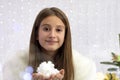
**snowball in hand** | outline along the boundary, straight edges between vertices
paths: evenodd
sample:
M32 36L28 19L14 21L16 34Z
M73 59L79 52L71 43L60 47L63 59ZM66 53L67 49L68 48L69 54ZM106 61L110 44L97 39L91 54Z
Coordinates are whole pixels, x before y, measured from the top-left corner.
M59 73L59 70L58 70L54 68L54 64L50 61L46 62L42 62L37 69L37 72L41 74L42 75L43 75L48 78L48 76L49 78L51 74L55 74Z

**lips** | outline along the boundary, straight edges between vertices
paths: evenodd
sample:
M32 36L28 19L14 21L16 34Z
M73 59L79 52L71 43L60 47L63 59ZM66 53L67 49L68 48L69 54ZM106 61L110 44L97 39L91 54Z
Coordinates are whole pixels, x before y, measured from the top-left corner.
M45 41L50 44L58 43L58 41L48 40Z

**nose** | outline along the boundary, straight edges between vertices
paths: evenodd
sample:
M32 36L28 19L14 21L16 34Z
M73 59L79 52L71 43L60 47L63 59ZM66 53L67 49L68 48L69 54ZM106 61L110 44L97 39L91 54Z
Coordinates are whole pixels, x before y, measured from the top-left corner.
M51 30L50 33L49 37L51 38L55 38L56 35L55 30Z

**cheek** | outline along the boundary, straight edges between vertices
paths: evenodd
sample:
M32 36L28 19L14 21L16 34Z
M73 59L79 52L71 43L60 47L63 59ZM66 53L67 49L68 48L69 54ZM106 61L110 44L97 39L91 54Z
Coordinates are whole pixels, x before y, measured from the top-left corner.
M40 39L40 40L44 38L46 34L45 33L41 28L39 28L38 35L38 39Z
M38 36L38 40L40 45L42 44L42 40L41 36Z
M38 34L37 39L40 40L42 36L40 32L38 32Z
M65 34L63 33L60 38L61 39L61 43L65 42L64 41Z
M38 40L40 44L43 42L44 38L44 34L41 32L39 32L38 35Z

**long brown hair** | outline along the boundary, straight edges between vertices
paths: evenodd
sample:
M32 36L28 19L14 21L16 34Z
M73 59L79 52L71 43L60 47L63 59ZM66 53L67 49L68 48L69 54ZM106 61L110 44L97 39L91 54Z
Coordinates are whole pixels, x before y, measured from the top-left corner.
M55 7L50 7L52 8L46 8L41 11L40 12L37 16L35 21L33 27L30 40L29 55L29 65L33 67L34 68L34 72L36 72L36 69L41 62L42 62L41 59L40 54L41 46L37 40L36 37L37 39L38 33L38 29L43 19L49 16L53 16L52 15L56 16L61 19L65 26L65 37L63 45L59 48L58 52L55 57L54 60L55 67L58 69L64 69L65 71L64 79L62 80L74 80L74 70L72 56L72 49L71 38L71 34L69 22L67 17L64 13L64 12L59 9Z

